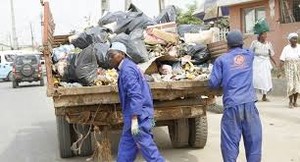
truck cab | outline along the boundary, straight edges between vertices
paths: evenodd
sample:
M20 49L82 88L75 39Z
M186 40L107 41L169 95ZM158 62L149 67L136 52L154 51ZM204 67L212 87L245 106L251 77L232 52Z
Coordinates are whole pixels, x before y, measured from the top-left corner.
M1 52L0 55L0 79L2 80L11 81L13 76L12 71L12 67L14 59L16 56L17 55L11 52Z

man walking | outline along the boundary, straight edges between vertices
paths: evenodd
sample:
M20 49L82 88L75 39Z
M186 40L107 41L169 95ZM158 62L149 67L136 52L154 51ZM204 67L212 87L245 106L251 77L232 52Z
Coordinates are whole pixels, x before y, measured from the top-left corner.
M151 131L154 124L153 115L154 111L153 106L153 101L150 89L140 70L138 68L136 64L126 57L127 53L125 45L119 42L114 42L108 52L108 58L109 62L113 67L117 69L119 74L118 83L119 94L123 115L124 124L123 129L122 136L120 141L117 162L134 162L134 161L139 150L140 150L144 158L148 162L164 162L163 158L160 154L156 145L153 140L153 136Z
M223 95L224 112L221 123L221 147L223 159L224 162L236 162L239 152L239 143L242 135L243 137L246 154L247 162L261 162L262 128L258 111L255 105L257 99L253 85L253 65L254 55L251 51L243 49L243 38L240 31L233 31L227 34L227 43L230 51L216 59L210 79L209 86L213 89L223 88Z

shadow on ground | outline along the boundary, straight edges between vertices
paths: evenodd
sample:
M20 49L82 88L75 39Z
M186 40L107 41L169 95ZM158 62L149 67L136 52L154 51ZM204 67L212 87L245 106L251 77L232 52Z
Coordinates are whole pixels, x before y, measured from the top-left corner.
M20 129L16 134L13 140L5 150L0 155L1 161L6 162L66 162L84 162L89 157L75 157L67 159L61 159L59 155L58 148L57 134L56 129L56 124L54 120L49 122L43 122L37 123L28 128ZM197 162L197 157L188 153L192 149L178 149L174 150L171 145L170 139L165 127L161 128L155 128L154 131L155 140L160 150L165 157L167 161L178 161L183 162L187 161L192 162ZM115 159L117 153L119 140L121 131L112 131L109 136L112 143L112 150L114 158ZM144 161L141 155L138 155L136 162Z

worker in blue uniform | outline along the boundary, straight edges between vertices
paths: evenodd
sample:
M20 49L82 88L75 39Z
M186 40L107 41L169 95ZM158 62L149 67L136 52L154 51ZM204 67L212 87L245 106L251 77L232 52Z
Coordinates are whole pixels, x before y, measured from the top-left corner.
M127 58L126 46L119 42L114 42L108 52L107 55L110 65L118 70L119 75L118 80L118 86L120 101L122 109L124 123L122 135L119 145L119 148L117 162L133 162L136 158L138 151L142 151L141 152L144 158L148 162L164 162L164 159L159 152L158 148L154 142L152 133L151 131L154 125L154 121L153 117L154 113L152 95L149 86L144 77L142 73L134 62Z
M261 162L262 132L262 127L258 111L255 105L256 100L256 94L253 85L253 66L254 54L250 51L243 48L243 38L240 31L230 31L227 36L227 43L229 48L229 52L222 55L215 60L209 82L209 86L213 89L223 88L223 99L224 111L221 123L221 147L223 159L224 162L236 162L239 152L239 143L242 135L243 137L247 162Z

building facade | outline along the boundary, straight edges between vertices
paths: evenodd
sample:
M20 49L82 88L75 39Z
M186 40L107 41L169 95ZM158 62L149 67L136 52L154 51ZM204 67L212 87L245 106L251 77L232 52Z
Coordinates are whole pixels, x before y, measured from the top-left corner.
M258 37L253 34L253 27L256 21L262 18L266 19L270 26L270 31L268 34L268 40L272 42L276 54L275 56L278 62L279 61L279 57L284 46L288 44L287 35L292 32L296 32L300 34L300 0L248 0L234 1L230 3L230 0L227 0L227 4L223 3L229 7L230 11L230 29L240 29L244 34L249 36L245 43L246 47L249 47L252 41Z

